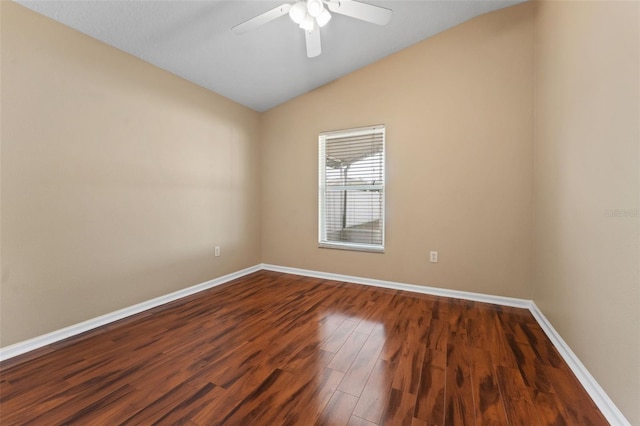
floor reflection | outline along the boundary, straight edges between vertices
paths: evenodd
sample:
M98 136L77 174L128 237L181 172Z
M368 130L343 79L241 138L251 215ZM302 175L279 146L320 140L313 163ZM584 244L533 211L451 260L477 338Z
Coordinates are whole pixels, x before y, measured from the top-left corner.
M308 409L309 417L303 421L321 424L345 424L350 421L355 425L360 419L364 425L367 420L377 424L389 398L393 377L390 361L379 358L387 341L387 328L382 318L375 318L377 303L363 303L370 309L363 309L363 305L354 310L354 301L341 305L337 304L319 310L316 319L318 325L318 347L312 368L317 378L310 386L315 388L314 397L312 401L313 409Z

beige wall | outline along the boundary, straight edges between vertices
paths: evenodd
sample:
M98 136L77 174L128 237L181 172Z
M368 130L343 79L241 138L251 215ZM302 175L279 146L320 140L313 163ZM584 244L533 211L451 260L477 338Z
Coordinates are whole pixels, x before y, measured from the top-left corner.
M533 25L531 5L526 4L481 16L267 112L262 115L262 254L265 263L453 289L524 298L531 298L532 196L532 161ZM377 254L317 248L317 190L318 132L381 123L387 126L386 254ZM440 260L437 264L428 263L428 250L439 250Z
M2 283L1 287L2 347L238 270L260 263L260 224L258 114L13 3L2 1L2 191ZM222 245L222 257L214 257L214 244Z
M535 70L536 85L534 174L535 178L535 251L534 300L632 424L640 424L640 221L638 215L640 188L640 1L630 2L540 2L536 5ZM607 212L616 209L627 212L625 217L610 217Z

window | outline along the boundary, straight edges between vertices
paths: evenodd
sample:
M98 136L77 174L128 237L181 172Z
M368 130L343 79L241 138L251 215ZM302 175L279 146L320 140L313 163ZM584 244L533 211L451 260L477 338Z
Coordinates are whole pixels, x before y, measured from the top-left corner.
M362 128L322 133L319 137L319 247L382 252L384 248L385 127L380 125Z

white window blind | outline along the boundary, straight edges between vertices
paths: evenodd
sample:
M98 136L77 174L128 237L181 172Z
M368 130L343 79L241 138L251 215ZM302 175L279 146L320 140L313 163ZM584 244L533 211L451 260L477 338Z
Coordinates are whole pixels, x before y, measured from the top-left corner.
M385 129L383 125L362 128L322 133L319 138L319 246L323 247L370 251L384 251Z

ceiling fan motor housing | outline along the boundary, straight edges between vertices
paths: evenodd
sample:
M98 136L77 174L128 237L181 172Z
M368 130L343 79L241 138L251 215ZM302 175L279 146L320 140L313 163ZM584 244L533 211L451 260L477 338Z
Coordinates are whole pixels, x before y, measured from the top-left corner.
M296 0L296 3L285 3L231 28L237 34L243 34L288 13L290 17L305 33L307 55L310 59L321 54L320 28L325 26L331 19L331 12L347 16L364 21L380 25L386 25L391 18L392 10L354 0L345 1L333 0Z

